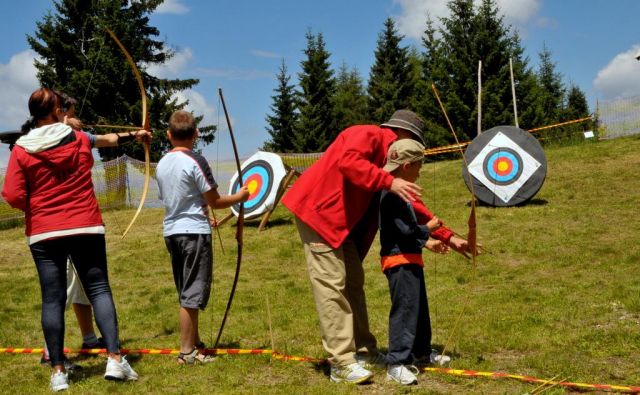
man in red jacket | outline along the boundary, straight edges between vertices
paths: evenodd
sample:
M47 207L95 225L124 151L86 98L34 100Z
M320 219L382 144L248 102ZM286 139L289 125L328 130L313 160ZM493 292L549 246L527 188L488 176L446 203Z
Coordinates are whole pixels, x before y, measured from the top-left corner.
M411 138L422 141L424 122L414 113L407 110L397 110L388 122L379 125L358 125L350 127L341 132L318 161L303 173L283 199L283 204L295 215L299 233L303 243L315 302L319 317L323 346L330 355L331 371L331 381L338 382L363 383L369 380L374 374L369 370L374 367L384 367L386 363L384 355L378 353L375 337L370 333L364 291L364 274L362 263L375 237L378 225L379 191L388 190L407 201L414 200L413 195L420 195L421 188L415 184L393 176L382 170L389 145L398 139Z

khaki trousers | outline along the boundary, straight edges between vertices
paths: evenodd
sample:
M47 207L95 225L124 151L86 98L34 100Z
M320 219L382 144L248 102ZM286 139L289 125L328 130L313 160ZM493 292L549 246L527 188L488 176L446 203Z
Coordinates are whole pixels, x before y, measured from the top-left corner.
M329 361L332 365L345 366L355 362L354 353L377 353L376 340L369 328L364 288L364 272L355 243L349 237L338 249L333 249L312 229L296 217L296 223L304 248L312 290L319 318L323 347L330 356Z

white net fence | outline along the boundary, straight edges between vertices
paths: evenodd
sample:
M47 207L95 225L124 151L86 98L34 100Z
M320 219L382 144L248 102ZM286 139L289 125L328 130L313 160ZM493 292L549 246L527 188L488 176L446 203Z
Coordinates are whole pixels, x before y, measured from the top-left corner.
M636 134L640 132L640 96L636 96L603 102L598 102L597 112L600 123L598 130L600 138L608 139Z
M92 170L94 187L101 209L115 209L137 207L140 201L144 184L144 161L140 161L127 156L123 156L107 162L96 161ZM227 194L229 182L235 171L235 161L219 161L210 164L214 177L219 186L220 194ZM145 207L162 207L158 195L158 187L155 178L155 169L158 163L151 163L151 176L148 193L145 202ZM0 197L0 222L19 219L24 217L23 212L12 208ZM0 168L0 184L4 183L6 168Z

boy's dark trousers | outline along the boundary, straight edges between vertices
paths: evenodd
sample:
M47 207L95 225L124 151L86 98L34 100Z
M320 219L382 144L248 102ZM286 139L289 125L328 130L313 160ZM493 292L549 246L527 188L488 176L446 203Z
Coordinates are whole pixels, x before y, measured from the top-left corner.
M389 348L387 356L388 365L403 364L412 364L415 359L429 356L431 352L431 327L423 268L416 264L403 264L389 269L384 272L388 280L391 298L391 310L389 316Z

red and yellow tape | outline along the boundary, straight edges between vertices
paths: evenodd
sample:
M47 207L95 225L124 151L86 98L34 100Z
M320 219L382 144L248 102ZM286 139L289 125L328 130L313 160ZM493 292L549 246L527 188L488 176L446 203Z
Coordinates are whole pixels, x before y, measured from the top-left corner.
M542 384L550 386L560 386L575 390L585 390L640 394L640 386L636 386L601 384L593 384L542 379L530 376L499 372L492 372L434 367L427 367L422 370L426 372L468 377L480 377L496 379L511 379L531 383ZM324 364L328 363L326 359L283 354L269 349L206 349L202 352L211 355L269 355L274 359L282 361L304 362ZM123 348L120 353L126 354L167 355L177 355L180 351L176 349L127 349ZM0 349L0 354L43 354L44 348L18 348L9 347ZM65 348L64 352L68 354L77 354L94 355L106 353L106 349L73 349Z

